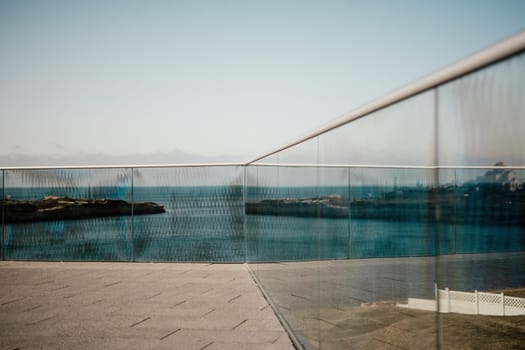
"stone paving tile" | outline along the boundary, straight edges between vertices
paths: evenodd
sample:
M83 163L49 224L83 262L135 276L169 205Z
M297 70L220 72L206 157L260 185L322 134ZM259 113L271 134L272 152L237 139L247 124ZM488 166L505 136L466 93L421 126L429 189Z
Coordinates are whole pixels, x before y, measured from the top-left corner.
M0 267L0 349L189 349L293 349L291 342L243 264L117 263L3 262Z

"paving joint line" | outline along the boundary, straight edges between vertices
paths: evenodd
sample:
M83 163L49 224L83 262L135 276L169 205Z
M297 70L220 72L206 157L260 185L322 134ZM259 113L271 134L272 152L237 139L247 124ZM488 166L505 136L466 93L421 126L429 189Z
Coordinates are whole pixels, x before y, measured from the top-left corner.
M267 305L259 309L261 311L262 311L268 308L269 306L270 308L270 304L267 304Z
M211 309L211 310L201 316L201 318L206 316L210 314L215 311L215 309Z
M241 295L238 295L234 297L229 300L228 299L228 303L229 303L241 297Z
M32 311L39 308L43 306L44 305L36 305L38 306L31 307L27 309L23 310L23 312L27 312Z
M108 287L122 283L122 281L116 281L118 282L114 282L106 285L103 287Z
M178 332L182 329L180 328L176 329L176 330L171 332L160 338L161 341Z
M23 297L21 298L16 299L6 302L5 302L1 304L0 305L1 306L7 305L13 303L14 303L21 300L26 299Z
M52 319L58 317L58 314L52 316L33 322L34 323L29 323L29 325L36 325L38 324Z
M52 280L48 280L50 281L46 281L34 284L36 286L40 286L46 284L53 283L56 281Z
M274 344L281 338L283 334L280 334L277 338L272 341L271 344Z
M291 293L291 296L302 299L307 301L312 302L312 300L306 297L299 295L298 295Z
M146 300L149 300L154 298L162 294L162 292L160 292L158 293L146 298Z
M201 350L203 350L207 348L213 344L215 343L213 341L209 343L200 349Z
M242 321L231 329L234 330L241 326L242 325L249 320L247 319L246 319Z
M152 318L150 317L146 317L146 318L131 325L130 327L134 327L140 324L149 320L150 319Z
M69 299L81 294L82 293L75 293L64 297L64 299Z
M180 302L179 302L176 304L168 308L172 309L187 302L188 301L184 300Z
M67 285L53 289L49 290L52 291L56 291L64 289L69 288L69 285Z

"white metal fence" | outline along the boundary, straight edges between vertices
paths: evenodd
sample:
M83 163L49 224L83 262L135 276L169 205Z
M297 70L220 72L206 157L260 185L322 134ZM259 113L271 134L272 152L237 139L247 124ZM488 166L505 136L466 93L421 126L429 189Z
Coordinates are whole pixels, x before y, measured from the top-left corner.
M502 293L489 293L474 291L473 293L457 291L452 291L447 288L443 290L436 290L439 294L439 311L442 313L455 313L479 315L513 316L516 315L525 315L525 298L512 297L506 296ZM409 298L407 304L399 304L397 306L430 311L437 311L437 301L435 300Z

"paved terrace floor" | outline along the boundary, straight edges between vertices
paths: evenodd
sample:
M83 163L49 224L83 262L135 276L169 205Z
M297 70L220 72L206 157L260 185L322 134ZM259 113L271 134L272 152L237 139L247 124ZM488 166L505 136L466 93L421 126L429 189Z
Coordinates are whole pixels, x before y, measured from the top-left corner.
M0 349L183 349L187 350L242 349L294 349L289 338L243 264L120 263L50 262L0 262Z

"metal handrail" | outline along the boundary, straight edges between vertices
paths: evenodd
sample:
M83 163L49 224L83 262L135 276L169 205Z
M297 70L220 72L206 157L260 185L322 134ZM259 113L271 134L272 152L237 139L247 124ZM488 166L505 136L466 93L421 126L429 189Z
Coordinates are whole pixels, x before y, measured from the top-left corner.
M340 117L320 128L287 144L246 163L248 165L304 142L377 111L421 93L432 89L477 70L521 52L525 50L525 30L481 51L474 54L410 84L391 93L368 104Z
M319 168L368 168L401 169L426 169L430 170L443 169L508 169L525 169L525 166L500 166L494 165L492 166L476 165L467 166L463 165L441 165L437 166L417 165L396 165L374 164L341 164L305 163L265 163L260 162L258 163L250 164L250 166L265 167L274 167Z
M184 167L216 167L239 166L245 166L245 163L187 163L179 164L173 163L175 164L153 164L131 165L92 165L70 166L29 166L7 167L1 167L0 170L46 170L69 169L113 169L134 168L132 169L141 168L161 168Z
M248 166L267 167L324 168L374 168L397 169L488 169L525 169L525 166L498 166L476 165L467 166L463 165L442 165L438 166L418 165L399 165L377 164L364 164L342 163L334 164L312 163L282 163L256 162ZM242 163L190 163L186 164L163 164L141 165L103 165L81 166L62 166L6 167L0 168L0 171L7 170L55 170L94 169L119 169L166 168L201 167L227 167L232 166L245 167L249 165Z

